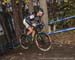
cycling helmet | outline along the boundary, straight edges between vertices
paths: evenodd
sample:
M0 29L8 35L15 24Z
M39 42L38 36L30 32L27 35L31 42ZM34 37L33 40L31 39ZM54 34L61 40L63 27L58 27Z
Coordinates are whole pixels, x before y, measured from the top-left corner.
M44 14L44 12L42 8L39 8L38 12Z

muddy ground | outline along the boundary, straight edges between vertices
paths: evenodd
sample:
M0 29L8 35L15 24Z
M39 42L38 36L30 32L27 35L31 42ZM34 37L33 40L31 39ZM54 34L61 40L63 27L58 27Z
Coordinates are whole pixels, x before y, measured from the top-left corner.
M32 46L30 49L26 50L22 49L21 47L13 49L12 49L6 53L1 55L0 58L0 60L75 60L75 33L74 35L75 32L73 31L69 31L71 32L61 33L63 34L60 33L55 35L51 35L51 37L53 41L52 40L53 45L51 49L47 52L43 52L39 50L36 46Z

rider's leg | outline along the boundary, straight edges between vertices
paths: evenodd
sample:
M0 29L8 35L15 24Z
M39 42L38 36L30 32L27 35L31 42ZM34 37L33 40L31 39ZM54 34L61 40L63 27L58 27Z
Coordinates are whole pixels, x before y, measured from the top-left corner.
M24 18L23 23L28 30L26 34L27 35L31 34L33 30L31 26L26 22L26 18L25 20Z
M33 31L32 27L28 27L28 30L27 35L31 34Z
M33 30L33 27L29 27L28 30L27 35L32 34L32 42L34 40L35 30Z
M35 30L33 30L32 35L32 40L34 40Z

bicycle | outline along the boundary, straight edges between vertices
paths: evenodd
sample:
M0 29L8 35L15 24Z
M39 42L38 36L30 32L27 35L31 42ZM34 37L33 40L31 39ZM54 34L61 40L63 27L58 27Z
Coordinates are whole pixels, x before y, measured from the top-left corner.
M42 32L42 30L44 26L44 24L40 23L38 24L37 24L34 26L33 26L36 33L35 34L33 42L32 39L31 35L27 36L24 34L28 31L24 28L24 30L21 36L20 37L19 42L20 40L20 44L22 48L27 49L31 46L31 43L32 45L34 41L36 45L41 51L49 51L51 48L51 40L50 35L49 37L46 33Z

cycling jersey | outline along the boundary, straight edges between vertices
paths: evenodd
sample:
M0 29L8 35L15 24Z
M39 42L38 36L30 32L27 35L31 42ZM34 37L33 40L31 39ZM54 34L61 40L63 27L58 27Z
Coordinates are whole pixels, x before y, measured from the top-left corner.
M30 25L26 22L26 18L25 20L24 18L23 23L27 29L29 26Z
M24 17L23 23L27 29L28 28L31 26L32 26L33 23L31 22L34 21L34 23L39 23L40 21L40 17L42 16L36 16L36 15L35 11L34 13L32 13L28 16L25 18ZM40 9L36 12L43 13L43 10Z
M32 24L30 20L31 19L25 18L24 17L23 23L27 29L28 28L32 25Z

